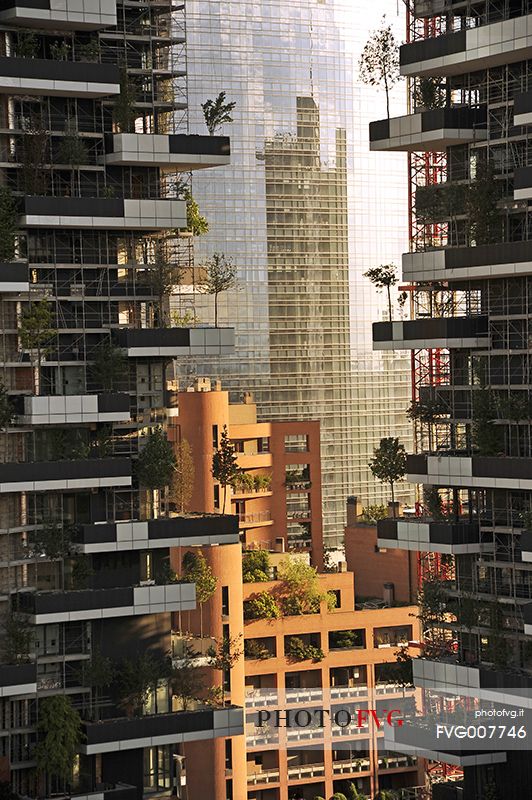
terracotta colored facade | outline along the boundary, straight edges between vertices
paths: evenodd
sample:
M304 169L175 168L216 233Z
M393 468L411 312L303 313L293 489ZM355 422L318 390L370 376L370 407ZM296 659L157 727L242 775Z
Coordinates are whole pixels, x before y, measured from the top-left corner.
M414 692L401 686L393 666L398 646L420 638L414 606L408 606L408 564L404 556L376 551L374 527L346 528L346 560L334 572L324 573L321 520L321 482L318 423L256 423L256 409L249 396L243 404L230 405L227 391L187 391L178 394L178 413L173 417L172 439L188 439L195 464L195 486L190 508L200 511L233 510L241 519L241 537L244 550L267 549L273 577L280 560L297 557L318 567L321 590L336 593L336 609L321 603L320 613L244 621L245 600L262 591L274 596L280 587L279 580L242 584L242 553L239 545L204 549L204 554L218 580L215 596L202 608L180 620L180 629L220 639L225 636L239 639L243 654L231 671L226 700L246 706L246 737L185 745L187 784L195 796L218 800L312 800L346 790L346 781L353 781L360 791L371 797L380 789L418 786L423 781L420 765L405 755L382 753L382 738L373 722L347 733L328 723L321 730L293 739L293 732L280 728L274 741L264 738L253 722L258 709L273 711L277 706L268 693L287 690L279 699L282 709L327 707L333 712L339 705L391 710ZM272 475L269 487L260 490L228 491L224 506L223 487L217 488L211 473L212 457L225 424L237 450L240 469L255 476ZM300 520L311 522L311 541L295 542L289 533L294 507L290 497L306 495L311 514ZM365 602L369 596L382 599L389 582L393 582L392 602L403 602L401 606L378 608ZM294 657L290 636L316 648L314 659ZM222 674L211 669L206 675L206 685L220 685ZM352 646L339 645L339 632L350 632ZM174 550L173 565L176 570L184 553Z
M244 547L274 550L312 550L312 562L319 567L323 565L320 441L320 422L257 422L256 406L248 394L240 404L229 403L229 394L206 381L197 383L195 390L177 393L179 414L171 418L170 435L175 442L185 439L189 442L195 466L194 488L190 505L190 510L221 511L238 514ZM218 446L224 425L237 452L239 468L259 485L223 489L214 479L211 472L213 450Z

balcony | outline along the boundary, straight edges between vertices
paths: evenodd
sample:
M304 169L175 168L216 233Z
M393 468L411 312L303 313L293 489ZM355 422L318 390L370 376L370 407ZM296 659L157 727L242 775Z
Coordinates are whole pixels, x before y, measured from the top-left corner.
M452 749L442 749L442 740L436 737L436 722L430 725L412 724L405 724L401 727L387 727L385 732L384 745L386 749L412 756L450 764L461 767L489 765L507 762L506 752L501 751L476 751L465 746L456 747L452 742Z
M532 124L532 91L516 94L514 101L514 125L518 126Z
M369 758L352 758L354 759L334 760L333 763L333 774L348 774L371 771L371 762Z
M116 10L116 0L4 0L0 14L0 23L12 25L45 28L51 28L55 30L93 30L115 26L117 21Z
M166 585L134 586L105 589L93 589L56 592L20 592L17 596L20 612L29 615L32 624L54 624L84 620L134 616L192 610L196 607L195 594L195 584L183 583L174 583Z
M29 282L29 272L27 262L23 261L0 263L0 293L12 293L29 292L30 285Z
M147 166L170 167L179 171L188 171L230 164L230 137L220 136L188 135L184 134L168 135L126 133L128 134L114 134L106 140L106 153L103 161L108 165L131 166Z
M203 709L195 711L184 711L140 717L111 719L95 722L86 722L83 726L84 738L79 751L86 755L94 755L102 753L189 742L242 735L243 731L243 709L233 707L222 709Z
M482 488L532 490L532 458L490 457L458 455L422 455L409 455L407 459L407 480L414 483L432 484L436 486Z
M378 547L389 549L396 549L426 552L434 552L457 555L481 552L479 522L466 522L460 523L398 519L382 519L377 522Z
M186 328L177 328L145 329L124 328L114 331L115 339L118 345L127 351L127 357L184 357L213 356L228 355L234 352L235 333L233 328L210 328L206 327Z
M500 21L474 28L466 29L406 44L400 48L400 64L401 74L405 76L442 76L458 75L495 67L532 58L532 15L523 15L516 18Z
M520 706L524 708L532 708L532 698L530 694L532 686L532 677L520 673L493 669L480 666L468 666L451 661L438 661L422 658L417 658L412 661L414 683L417 688L426 689L435 692L451 692L459 696L476 698L486 703L494 702Z
M0 60L0 93L12 95L28 94L33 95L96 98L119 94L120 88L119 69L116 65L87 62L58 61L49 59L16 58L3 56Z
M532 241L520 241L470 247L440 249L423 252L402 254L402 272L404 281L421 282L443 280L506 277L510 275L524 275L532 273Z
M524 530L521 535L520 541L521 553L521 557L523 562L528 563L532 563L532 531Z
M31 694L35 694L37 690L36 663L22 663L24 664L4 665L0 665L0 699Z
M532 197L532 167L519 167L514 170L514 200L525 200Z
M131 460L127 458L103 458L99 459L67 460L50 462L8 463L0 464L0 493L21 492L54 491L73 489L87 489L117 486L131 486L132 480Z
M449 349L479 348L488 346L490 341L489 337L487 316L467 316L469 317L430 318L392 322L383 322L373 323L373 350L420 349L443 348Z
M130 521L110 523L99 523L82 526L77 539L78 549L84 553L113 552L187 546L206 546L239 543L238 521L236 516L216 514L197 514L155 519L147 521Z
M272 768L258 771L247 774L247 784L252 786L273 783L278 783L280 779L280 772L278 768Z
M112 230L153 230L182 228L186 227L186 204L184 200L172 199L125 199L121 198L25 196L21 226L36 228L100 228Z
M260 511L262 512L244 513L240 513L238 517L240 529L269 526L273 525L273 520L270 511Z
M322 763L316 763L314 764L305 764L292 766L288 766L287 771L288 781L296 781L307 780L313 778L321 777L325 775L325 765Z
M24 413L18 418L22 424L37 425L86 424L88 423L128 421L130 417L130 397L124 393L103 393L98 395L84 395L34 396L24 397Z
M385 119L370 123L369 134L371 151L401 151L410 152L433 151L444 151L449 146L472 141L482 141L487 138L486 119L486 107L476 109L468 107L452 107L450 108L438 108L390 119Z

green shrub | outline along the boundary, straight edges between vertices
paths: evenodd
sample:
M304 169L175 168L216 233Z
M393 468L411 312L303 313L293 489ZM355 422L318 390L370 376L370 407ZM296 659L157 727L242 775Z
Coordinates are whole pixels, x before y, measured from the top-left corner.
M275 619L281 616L280 610L276 600L269 592L261 592L251 596L248 600L244 601L244 620L269 619Z
M244 553L242 563L243 583L257 582L261 582L270 580L270 562L269 553L264 550L258 550L254 551L248 551Z

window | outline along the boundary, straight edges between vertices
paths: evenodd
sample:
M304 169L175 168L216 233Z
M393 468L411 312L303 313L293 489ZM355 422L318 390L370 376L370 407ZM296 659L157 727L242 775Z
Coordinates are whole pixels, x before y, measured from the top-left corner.
M269 437L262 437L257 439L257 453L270 453L270 441Z
M172 784L171 773L171 746L167 745L166 746L150 747L144 749L144 791L147 793L157 792L170 789Z
M412 626L389 626L391 627L374 628L374 647L381 648L402 645L406 645L412 637Z
M217 483L213 488L214 504L215 508L219 508L220 506L220 487Z
M212 428L212 445L214 449L218 449L218 425L213 425Z
M308 436L304 434L291 434L284 437L285 452L308 452Z
M222 586L222 615L225 616L229 615L229 586Z
M228 770L232 769L232 744L231 739L225 739L225 769Z

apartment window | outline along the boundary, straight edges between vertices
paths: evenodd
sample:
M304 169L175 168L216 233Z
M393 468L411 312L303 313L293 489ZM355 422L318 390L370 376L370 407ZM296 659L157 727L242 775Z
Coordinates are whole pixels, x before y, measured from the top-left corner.
M228 770L232 769L232 743L231 739L225 739L225 769Z
M304 434L293 434L284 436L284 442L285 452L307 452L309 448L308 447L308 436Z
M218 425L213 425L212 428L212 445L214 449L218 449L218 437L219 433L218 429Z
M412 626L389 626L391 627L374 628L374 646L379 648L396 646L408 644L412 637Z
M270 437L262 437L257 439L257 453L270 453Z
M220 506L220 487L217 483L213 488L214 505L217 510Z
M229 616L229 586L222 586L222 616Z
M233 783L232 779L230 779L226 781L226 796L227 800L233 800Z
M144 789L145 793L153 793L170 789L172 784L171 771L171 757L170 745L164 746L144 748Z

